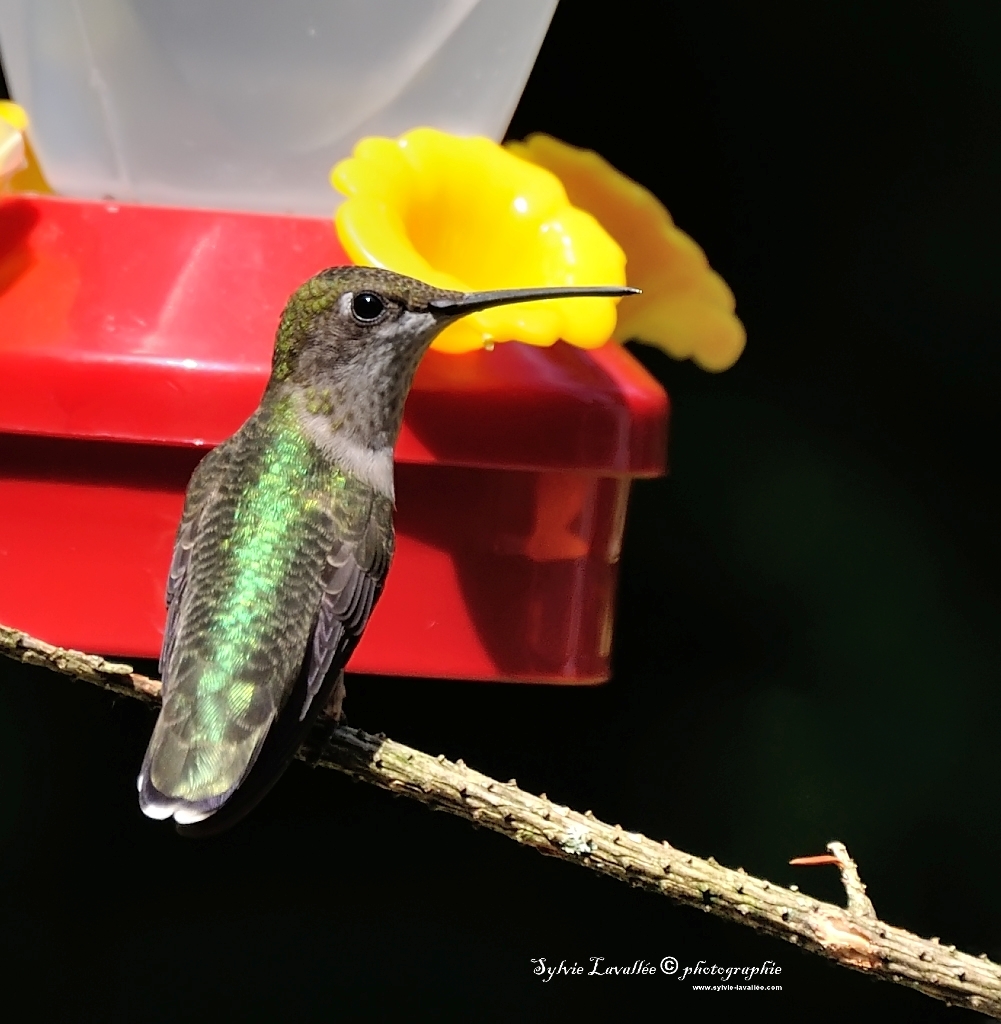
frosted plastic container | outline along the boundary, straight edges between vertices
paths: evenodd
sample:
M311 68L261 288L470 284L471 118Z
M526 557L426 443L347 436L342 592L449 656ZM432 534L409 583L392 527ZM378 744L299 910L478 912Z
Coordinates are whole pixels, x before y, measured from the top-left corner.
M421 124L460 134L481 134L500 139L511 118L558 0L0 0L0 48L12 97L26 107L32 119L32 139L45 172L56 191L66 195L174 205L329 215L339 198L329 185L329 170L364 135L394 136Z

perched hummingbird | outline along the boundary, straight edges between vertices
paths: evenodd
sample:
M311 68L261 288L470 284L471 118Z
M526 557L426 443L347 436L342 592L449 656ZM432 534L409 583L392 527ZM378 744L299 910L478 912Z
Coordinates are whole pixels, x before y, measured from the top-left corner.
M470 293L443 290L391 272L374 268L341 267L324 270L300 287L287 302L277 333L271 375L260 405L238 432L206 456L196 469L188 488L167 585L167 618L160 661L164 699L138 779L140 807L148 817L174 819L182 833L207 834L229 827L252 809L281 776L318 714L328 703L337 717L343 697L343 670L382 590L394 548L394 453L406 398L420 360L438 333L461 316L497 305L558 297L627 295L636 290L612 286L525 289Z

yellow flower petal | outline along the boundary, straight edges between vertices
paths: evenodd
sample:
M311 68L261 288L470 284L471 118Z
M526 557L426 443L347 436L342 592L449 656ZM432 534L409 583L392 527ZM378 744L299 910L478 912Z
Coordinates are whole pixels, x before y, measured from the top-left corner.
M658 346L675 358L691 358L706 370L724 370L734 363L744 348L746 336L743 326L734 314L735 302L728 285L710 268L704 253L692 239L675 226L667 210L651 192L623 175L596 153L572 147L544 134L535 134L522 143L507 143L507 148L516 155L551 171L560 178L573 205L593 214L626 251L629 284L642 289L643 294L628 301L620 310L617 336L623 339L634 338Z
M29 140L25 137L24 146L25 166L10 177L7 187L14 192L28 192L48 194L52 192L42 173L37 159ZM10 101L0 100L0 119L22 134L27 132L29 125L29 119L24 109L17 104Z
M334 167L330 180L347 198L335 214L340 241L353 262L396 270L444 288L470 290L550 285L625 284L625 254L592 214L573 208L559 179L547 170L520 159L486 138L462 138L420 127L395 140L376 138L362 139L351 156ZM582 347L597 347L610 339L616 323L616 299L586 298L521 304L490 309L464 318L441 334L433 346L441 351L464 352L497 341L517 341L546 346L560 339Z
M0 100L0 118L7 122L10 126L21 132L25 132L28 127L28 120L27 115L23 108L13 102L4 100Z

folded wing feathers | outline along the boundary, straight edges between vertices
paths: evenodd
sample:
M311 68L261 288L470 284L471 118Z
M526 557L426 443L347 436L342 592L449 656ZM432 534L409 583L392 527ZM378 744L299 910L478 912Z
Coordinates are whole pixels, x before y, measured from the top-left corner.
M186 581L191 554L198 534L200 519L216 488L207 482L211 479L209 469L213 464L220 465L226 457L226 443L210 451L196 468L189 486L181 521L178 527L166 588L167 615L158 667L163 683L162 699L166 698L167 670L177 637L181 595Z
M357 552L365 547L363 540L360 544L343 542L327 557L328 570L311 649L311 662L307 686L307 692L300 718L304 718L316 694L321 687L334 659L351 640L359 636L367 621L382 583L384 572L381 560L373 558L362 559L376 565L359 565ZM378 575L371 575L373 568Z

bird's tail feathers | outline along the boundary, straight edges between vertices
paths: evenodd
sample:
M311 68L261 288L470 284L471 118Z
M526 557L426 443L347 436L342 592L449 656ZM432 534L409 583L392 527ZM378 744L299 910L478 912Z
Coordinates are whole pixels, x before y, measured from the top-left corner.
M229 801L251 771L261 752L269 729L277 714L273 701L263 687L256 690L251 714L231 723L231 730L225 739L205 734L198 722L199 717L212 717L211 701L219 699L214 695L192 697L186 688L172 686L155 725L137 781L140 807L145 816L161 820L173 817L178 826L194 825L212 816Z
M163 794L153 785L146 764L137 779L140 807L143 813L152 819L163 820L173 817L178 825L188 825L202 821L211 816L222 804L229 794L200 801L189 801Z

